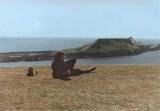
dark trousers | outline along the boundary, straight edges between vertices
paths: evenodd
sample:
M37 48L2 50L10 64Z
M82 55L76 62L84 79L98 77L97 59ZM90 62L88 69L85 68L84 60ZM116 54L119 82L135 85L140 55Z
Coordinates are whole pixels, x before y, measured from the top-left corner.
M82 70L78 68L74 68L74 66L76 63L76 58L73 58L69 59L66 61L65 62L67 69L70 71L71 75L75 75L82 74L84 72Z

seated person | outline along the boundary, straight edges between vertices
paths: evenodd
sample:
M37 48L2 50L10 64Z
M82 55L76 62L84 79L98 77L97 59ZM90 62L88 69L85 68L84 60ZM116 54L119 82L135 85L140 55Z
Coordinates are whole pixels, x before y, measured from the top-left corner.
M65 61L64 60L64 53L61 51L59 51L55 53L54 57L54 61L52 61L52 65L51 65L53 73L53 77L55 78L59 78L64 77L77 75L81 74L88 73L96 69L96 67L92 67L88 69L84 69L74 68L74 66L76 63L76 58L71 58Z

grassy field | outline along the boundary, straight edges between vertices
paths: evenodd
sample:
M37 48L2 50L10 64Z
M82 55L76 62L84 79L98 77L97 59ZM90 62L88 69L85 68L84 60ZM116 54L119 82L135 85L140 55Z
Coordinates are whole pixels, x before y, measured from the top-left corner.
M33 77L26 77L27 67L7 68L0 68L0 111L159 111L160 109L160 65L94 65L98 68L92 73L70 77L71 80L67 81L55 79L52 79L51 73L51 69L49 66L33 67L38 70L38 75ZM92 65L78 65L78 67L87 68Z

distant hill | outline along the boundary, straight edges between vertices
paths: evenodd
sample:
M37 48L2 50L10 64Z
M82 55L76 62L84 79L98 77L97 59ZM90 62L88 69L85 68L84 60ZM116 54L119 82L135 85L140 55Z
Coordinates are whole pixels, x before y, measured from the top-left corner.
M120 56L124 56L140 54L144 52L149 51L160 50L160 46L159 44L149 45L145 45L135 41L134 39L130 37L131 38L114 38L98 39L94 42L89 44L87 44L78 48L64 49L65 55L67 57L75 57L79 58L90 57L107 57ZM52 60L54 52L57 52L53 50L49 50L51 51L34 51L18 52L0 53L0 62L9 62L26 61L37 61L48 60Z
M77 48L65 49L64 51L68 56L71 55L73 56L74 55L78 57L101 57L116 56L133 55L141 53L145 51L152 50L153 48L149 45L144 45L135 41L132 37L128 38L108 38L98 39L94 42L90 44L87 44L81 47Z

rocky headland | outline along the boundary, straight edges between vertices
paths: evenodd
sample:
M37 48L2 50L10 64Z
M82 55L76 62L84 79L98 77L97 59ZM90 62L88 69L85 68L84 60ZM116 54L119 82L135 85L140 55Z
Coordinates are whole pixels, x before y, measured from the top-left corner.
M98 39L94 42L77 48L64 49L65 55L67 57L71 57L73 56L79 58L84 58L89 57L87 58L94 57L105 57L122 56L126 56L140 54L147 51L151 51L160 50L160 44L150 44L146 45L138 42L136 41L131 37L129 38L106 38ZM54 50L49 50L51 51L32 51L20 52L16 52L0 53L0 62L8 62L27 61L35 61L50 60L53 58Z
M106 38L98 39L94 42L90 44L88 44L78 48L65 49L64 52L69 56L84 57L105 57L122 56L126 56L140 54L147 51L151 51L160 50L160 44L150 44L146 45L136 41L131 37L127 38Z

